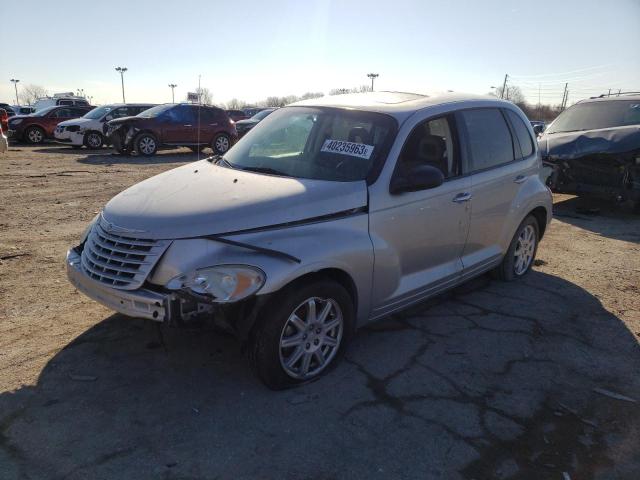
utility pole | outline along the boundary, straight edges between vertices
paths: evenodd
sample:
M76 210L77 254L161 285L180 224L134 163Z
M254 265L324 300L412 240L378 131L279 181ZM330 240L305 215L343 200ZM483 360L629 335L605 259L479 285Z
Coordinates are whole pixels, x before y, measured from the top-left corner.
M380 75L377 73L370 73L366 75L371 79L371 90L373 93L374 89L374 80Z
M175 103L174 92L174 88L177 87L177 84L170 84L168 85L171 89L172 93L172 103Z
M123 77L124 73L128 70L126 67L115 67L115 70L120 73L121 77L122 92L123 102L124 103L126 103L125 96L124 84Z
M506 90L507 86L508 74L505 74L501 95L501 99L504 99L506 95L506 99L508 99L508 93Z
M12 79L10 80L14 85L16 100L16 105L19 105L17 89L17 83L21 80L17 79Z

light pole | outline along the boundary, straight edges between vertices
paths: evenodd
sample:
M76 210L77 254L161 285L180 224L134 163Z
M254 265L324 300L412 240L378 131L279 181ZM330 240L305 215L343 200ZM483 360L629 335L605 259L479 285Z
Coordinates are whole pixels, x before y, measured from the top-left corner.
M80 97L85 97L84 90L79 88L78 90L77 88L77 95Z
M177 87L177 84L170 84L168 85L171 89L172 93L172 103L175 103L174 94L174 88Z
M376 73L370 73L366 75L371 79L371 90L373 93L374 89L374 80L380 75Z
M126 103L125 97L124 84L123 77L124 73L128 70L126 67L115 67L115 70L120 73L121 77L122 91L123 103Z
M17 83L21 80L17 79L13 79L9 80L14 84L15 93L16 97L16 105L19 105L17 89Z

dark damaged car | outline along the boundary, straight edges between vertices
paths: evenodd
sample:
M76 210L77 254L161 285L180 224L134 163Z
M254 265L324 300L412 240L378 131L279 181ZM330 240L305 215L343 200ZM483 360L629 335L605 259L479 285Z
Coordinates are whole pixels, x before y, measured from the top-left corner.
M538 140L544 164L552 169L547 182L551 189L558 192L609 197L619 202L630 202L636 210L640 210L640 95L622 95L622 96L591 99L580 102L563 112L546 130Z
M107 123L106 134L107 139L113 146L117 153L126 154L134 152L140 155L149 156L154 155L159 148L189 147L195 152L210 146L215 154L224 154L233 144L237 138L235 126L224 110L210 106L191 104L164 104L146 110L135 116L126 117L112 120Z

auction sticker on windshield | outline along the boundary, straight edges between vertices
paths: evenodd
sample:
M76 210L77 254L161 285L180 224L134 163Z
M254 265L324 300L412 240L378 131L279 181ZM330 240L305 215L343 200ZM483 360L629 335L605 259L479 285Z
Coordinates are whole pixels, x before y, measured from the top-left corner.
M334 153L358 157L369 160L375 146L364 144L338 140L327 139L322 146L321 152Z

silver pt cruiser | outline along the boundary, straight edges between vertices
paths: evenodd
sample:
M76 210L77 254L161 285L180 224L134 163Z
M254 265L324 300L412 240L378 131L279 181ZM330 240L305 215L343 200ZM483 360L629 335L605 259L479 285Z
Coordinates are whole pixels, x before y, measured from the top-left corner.
M211 318L235 332L247 347L252 365L266 386L277 389L316 379L333 365L357 327L423 300L491 269L503 280L519 279L531 269L538 244L552 216L551 194L541 178L541 161L529 122L516 105L491 98L452 94L433 96L386 92L325 97L297 103L272 113L225 154L176 168L133 186L110 200L67 256L67 275L76 288L95 300L125 315L176 324L203 317Z

